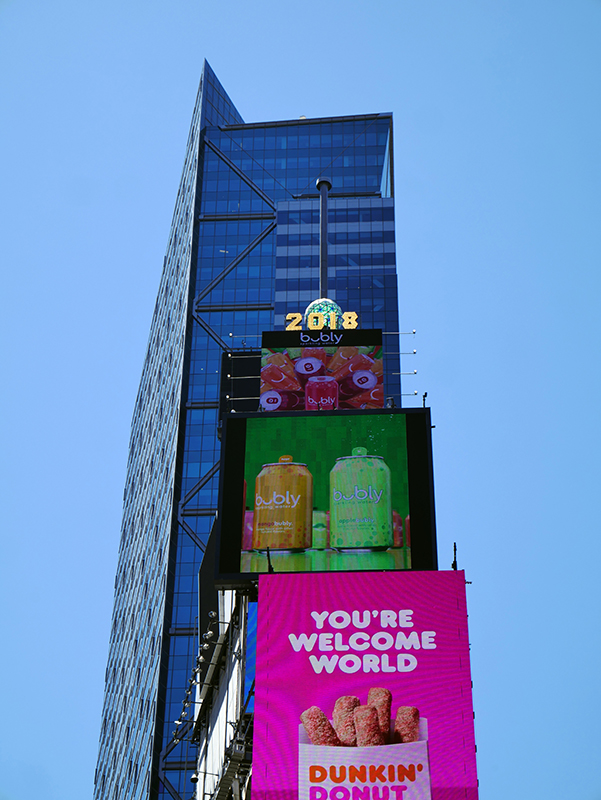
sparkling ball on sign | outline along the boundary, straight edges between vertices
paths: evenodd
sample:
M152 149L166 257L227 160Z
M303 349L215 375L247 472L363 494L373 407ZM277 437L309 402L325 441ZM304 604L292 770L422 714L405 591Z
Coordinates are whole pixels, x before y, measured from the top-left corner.
M308 328L307 320L310 313L320 313L324 316L325 328L330 328L330 314L333 313L336 315L336 328L339 329L343 327L343 313L340 307L333 301L327 298L321 298L311 302L305 311L303 322L305 328Z

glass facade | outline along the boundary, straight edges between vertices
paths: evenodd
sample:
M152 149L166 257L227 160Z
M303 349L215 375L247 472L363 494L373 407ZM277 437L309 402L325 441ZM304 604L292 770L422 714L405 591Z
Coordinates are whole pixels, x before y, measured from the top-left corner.
M133 419L100 742L94 798L98 800L192 797L190 778L198 758L193 745L187 740L166 752L188 688L198 649L197 577L217 505L220 442L217 433L220 368L222 352L260 347L262 330L284 329L286 313L301 312L318 294L319 254L319 196L314 182L320 174L330 177L328 295L346 311L357 311L360 327L384 330L386 393L401 405L392 169L392 117L388 114L245 125L209 66L205 61L188 143L184 168Z

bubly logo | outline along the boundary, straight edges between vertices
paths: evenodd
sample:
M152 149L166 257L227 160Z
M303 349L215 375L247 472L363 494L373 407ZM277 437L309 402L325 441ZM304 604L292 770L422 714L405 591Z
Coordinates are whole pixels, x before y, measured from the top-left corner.
M288 490L285 495L279 494L274 490L273 495L267 499L263 499L260 494L256 494L255 501L255 507L257 508L261 506L276 507L282 507L295 508L300 500L301 495L294 496Z
M354 493L347 497L341 492L337 490L333 490L333 498L334 502L339 502L343 500L349 501L355 499L360 500L364 500L368 499L376 504L380 501L383 493L383 489L379 492L370 485L367 490L359 488L356 484L354 488Z
M341 341L343 334L337 334L334 332L328 332L320 331L318 336L312 336L301 331L300 334L300 341L302 344L311 343L316 344L320 343L327 344L337 344Z
M319 406L323 407L328 405L333 407L335 402L335 398L333 397L324 396L317 399L312 398L311 396L306 396L307 406L313 406L317 407Z

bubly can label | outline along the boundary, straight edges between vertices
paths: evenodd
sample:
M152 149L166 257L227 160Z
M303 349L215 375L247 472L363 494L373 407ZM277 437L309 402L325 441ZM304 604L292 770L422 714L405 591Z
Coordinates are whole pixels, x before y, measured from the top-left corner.
M282 456L277 463L264 465L255 482L255 500L252 543L254 549L301 549L311 547L312 537L313 479L305 464L294 463L291 456Z
M338 408L338 403L339 389L338 384L333 377L321 376L308 378L305 388L305 410L330 410Z
M367 450L361 446L353 449L352 456L339 458L330 473L330 546L345 548L379 548L393 546L393 522L391 498L391 479L390 470L381 456L367 456Z

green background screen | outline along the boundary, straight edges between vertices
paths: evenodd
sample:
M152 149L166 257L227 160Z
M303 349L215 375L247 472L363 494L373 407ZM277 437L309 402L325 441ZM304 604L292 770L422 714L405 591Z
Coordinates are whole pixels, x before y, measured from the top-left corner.
M264 464L277 462L281 455L291 455L294 462L304 463L313 477L314 508L321 510L329 510L329 475L338 458L351 455L354 447L366 447L368 455L382 456L391 471L391 486L392 506L403 518L409 514L406 420L404 415L355 415L351 417L323 416L316 412L314 416L284 417L273 415L247 420L244 476L247 483L247 507L252 510L254 506L255 481Z

